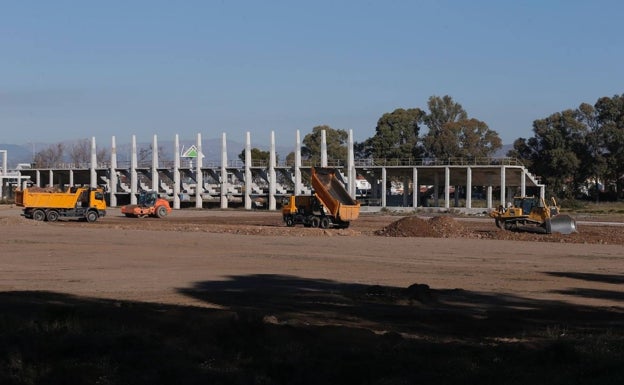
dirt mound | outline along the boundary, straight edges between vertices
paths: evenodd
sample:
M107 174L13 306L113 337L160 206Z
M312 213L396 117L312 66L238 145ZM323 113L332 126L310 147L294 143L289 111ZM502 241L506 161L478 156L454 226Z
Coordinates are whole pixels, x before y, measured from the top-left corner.
M398 220L383 228L375 232L376 235L395 237L427 237L446 238L467 236L468 232L462 224L447 216L434 217L427 220L416 216L409 216Z

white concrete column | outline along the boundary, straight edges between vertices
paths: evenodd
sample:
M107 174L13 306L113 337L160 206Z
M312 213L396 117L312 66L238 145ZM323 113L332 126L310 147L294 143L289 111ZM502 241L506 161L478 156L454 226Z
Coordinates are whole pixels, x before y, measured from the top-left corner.
M227 148L226 135L225 131L222 135L221 167L220 200L220 206L223 210L228 207L228 200L227 196L229 185L228 181L227 168Z
M74 174L73 170L70 169L69 172L69 185L71 188L74 184Z
M503 166L501 166L500 182L501 188L500 187L501 192L500 197L500 204L504 207L506 207L506 201L505 203L506 197L506 168L503 164Z
M117 172L117 159L116 140L115 136L112 136L111 141L110 177L109 180L109 202L110 206L115 207L117 206L117 197L116 197L118 181Z
M51 187L52 187L54 183L53 182L54 174L52 169L51 169L48 171L49 175L49 181L48 186Z
M523 166L521 173L521 186L520 184L521 191L520 193L522 197L526 196L526 168L525 170Z
M326 131L327 130L321 130L321 167L327 167L328 165L327 152Z
M348 190L351 197L355 199L356 195L356 171L354 159L354 150L353 131L351 128L348 133L348 157L347 161L348 177Z
M300 131L296 129L296 135L295 158L294 173L295 178L294 191L294 195L299 195L302 189L301 187L302 183L301 168L301 148Z
M492 209L492 204L493 198L492 200L493 191L493 187L490 185L488 185L486 191L486 205L488 209Z
M381 200L381 205L382 207L386 207L387 203L387 190L386 186L387 178L387 172L385 167L382 168L381 195L382 195Z
M467 167L466 174L466 208L472 208L472 197L471 199L472 193L472 171L471 167Z
M202 172L203 164L203 157L201 133L197 133L197 141L196 145L197 149L196 168L196 203L196 208L203 208L203 200L202 196L203 190L203 170Z
M274 131L271 131L270 142L270 149L269 172L269 210L276 210L276 176L275 165L276 161L276 157L275 136Z
M130 204L137 204L137 196L136 196L138 188L138 181L137 166L138 162L137 155L136 139L136 135L132 135L131 152L131 168L130 172L131 176L130 185Z
M251 144L250 131L246 132L245 157L245 193L244 202L246 210L252 210L252 174L251 169L252 165L251 152Z
M444 188L445 200L445 208L449 208L450 206L450 169L449 167L445 167L445 184Z
M90 186L94 188L98 186L96 167L97 163L97 158L96 141L95 137L92 137L91 144L91 151L90 174Z
M37 187L41 187L41 177L40 170L37 169L35 174L36 176L36 185Z
M159 191L159 182L158 165L159 161L158 146L157 135L153 135L152 154L152 165L151 172L152 186L152 190L158 193Z
M417 167L413 167L412 180L413 188L413 192L412 207L417 208L419 204L419 200L420 190L418 179L418 171Z
M173 181L174 184L173 189L173 209L180 209L180 191L181 187L180 182L180 151L179 136L180 135L176 134L174 140L174 158Z

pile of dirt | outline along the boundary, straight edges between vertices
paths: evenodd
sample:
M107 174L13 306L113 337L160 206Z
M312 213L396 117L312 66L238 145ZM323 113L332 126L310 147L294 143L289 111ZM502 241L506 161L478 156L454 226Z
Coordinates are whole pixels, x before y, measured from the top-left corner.
M463 225L450 217L446 216L433 217L427 220L416 216L409 216L400 219L381 229L375 232L376 235L395 237L425 237L450 238L467 236L469 232L465 229Z

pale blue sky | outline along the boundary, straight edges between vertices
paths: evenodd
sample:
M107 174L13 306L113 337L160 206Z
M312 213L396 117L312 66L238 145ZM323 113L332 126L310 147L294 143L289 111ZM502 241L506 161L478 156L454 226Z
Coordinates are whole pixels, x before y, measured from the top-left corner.
M279 146L293 143L296 128L304 135L322 123L338 129L353 129L357 142L370 137L380 116L397 108L425 108L429 95L451 95L473 117L484 121L509 144L519 137L531 137L532 121L585 102L593 103L600 97L623 93L624 46L621 21L624 10L622 1L431 1L338 1L244 1L240 0L198 1L67 1L0 1L0 143L56 142L93 136L106 146L114 134L119 142L129 142L132 133L141 141L150 141L153 134L170 141L177 132L184 139L193 139L199 131L204 138L219 138L224 131L230 140L244 142L245 132L251 131L253 144L268 144L270 131L274 129Z

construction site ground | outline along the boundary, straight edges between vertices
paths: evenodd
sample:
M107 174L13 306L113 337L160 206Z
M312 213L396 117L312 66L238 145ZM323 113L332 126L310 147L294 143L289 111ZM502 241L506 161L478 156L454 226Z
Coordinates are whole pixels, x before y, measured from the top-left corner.
M1 290L46 290L89 296L205 306L222 305L205 302L181 293L203 283L225 281L238 277L266 274L332 281L343 284L380 285L403 288L415 283L427 285L433 289L460 289L493 294L507 294L532 299L547 299L601 306L619 306L624 294L615 297L586 295L590 292L610 292L619 287L609 280L588 278L615 275L624 277L624 228L619 217L585 218L577 225L579 232L571 235L518 233L498 229L491 218L410 215L400 214L363 214L346 229L321 229L285 226L278 211L208 210L187 209L173 212L166 218L125 218L116 207L109 209L107 216L94 223L70 220L53 223L35 221L21 217L19 208L0 205L0 242L2 250Z
M46 293L58 301L109 301L114 304L142 303L250 314L260 317L265 325L316 326L337 326L351 330L366 330L380 336L389 333L409 339L439 341L477 340L481 343L503 344L537 340L561 334L614 332L624 326L624 229L622 216L577 218L578 233L569 235L517 233L497 229L492 218L372 213L364 213L346 229L320 229L284 226L279 211L210 210L178 209L165 218L125 218L116 207L108 210L107 216L94 223L76 221L38 222L21 217L19 207L0 206L0 290L5 308L11 301L6 295L34 302L42 300L32 293Z

